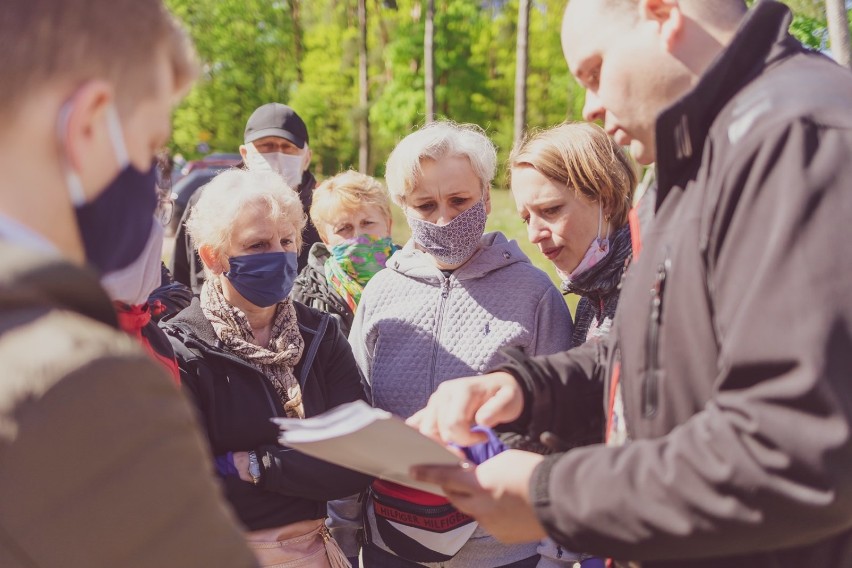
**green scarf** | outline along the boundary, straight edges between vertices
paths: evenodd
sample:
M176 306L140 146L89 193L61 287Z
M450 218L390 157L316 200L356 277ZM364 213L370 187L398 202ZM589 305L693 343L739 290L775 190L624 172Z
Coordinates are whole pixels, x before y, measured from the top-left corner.
M331 255L326 261L324 267L327 281L346 302L354 313L360 300L363 289L367 283L376 273L384 268L390 256L398 247L393 244L390 237L381 238L365 234L327 248Z

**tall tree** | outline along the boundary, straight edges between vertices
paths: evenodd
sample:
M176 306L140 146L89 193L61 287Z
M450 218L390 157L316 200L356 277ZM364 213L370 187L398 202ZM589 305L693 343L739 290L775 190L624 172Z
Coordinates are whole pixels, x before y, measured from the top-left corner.
M519 0L516 57L515 95L514 118L514 143L518 144L524 135L527 113L527 88L529 23L530 7L530 0Z
M842 65L848 68L852 66L852 48L850 44L849 17L845 0L825 0L825 5L831 51L836 60Z
M370 148L369 97L368 57L367 40L368 33L367 10L366 0L358 0L359 44L359 121L359 171L365 174L369 172Z
M426 12L424 43L424 62L426 113L426 124L435 121L435 88L434 41L434 27L435 5L434 0L426 0L427 7Z

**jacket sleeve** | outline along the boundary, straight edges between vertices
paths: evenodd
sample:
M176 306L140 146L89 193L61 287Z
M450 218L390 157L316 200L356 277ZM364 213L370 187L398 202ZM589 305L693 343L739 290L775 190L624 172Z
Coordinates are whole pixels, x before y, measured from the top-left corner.
M349 334L348 340L358 368L361 374L363 387L368 402L372 404L371 376L373 350L375 346L375 338L369 333L368 317L372 307L372 295L371 290L375 290L375 283L372 289L369 285L363 291L361 300L356 311Z
M590 341L573 349L546 356L531 357L517 350L507 350L503 352L508 361L494 370L510 372L522 388L524 399L524 409L518 421L501 426L500 430L525 433L531 440L540 440L550 446L558 445L560 450L601 442L603 437L603 390L605 362L609 348L608 340L616 335L612 332L608 337ZM548 443L540 437L547 432L551 439Z
M161 368L141 353L101 357L69 372L48 390L18 405L15 444L21 451L4 451L0 462L5 480L21 480L25 483L0 483L0 500L3 504L0 524L30 560L27 565L52 566L73 565L93 567L124 566L129 568L173 565L177 558L184 567L224 566L248 567L257 565L213 477L211 461L189 407Z
M547 355L560 352L570 348L573 329L573 324L570 312L561 293L551 284L540 300L536 309L535 328L535 337L530 349L530 355Z
M362 491L373 481L371 477L306 455L295 450L278 446L268 446L256 449L261 465L261 487L284 494L320 501L339 499ZM365 399L358 370L348 343L340 331L335 319L329 318L329 323L323 343L316 356L315 379L325 382L324 389L327 410L348 402Z
M753 133L754 147L737 149L730 163L716 166L726 176L710 227L708 245L709 286L719 344L719 369L712 397L702 410L662 438L632 441L627 446L582 448L545 460L530 483L539 517L552 536L566 546L635 560L678 559L743 554L810 544L848 529L852 498L852 444L850 440L852 345L852 256L843 250L852 237L852 191L852 133L801 120Z

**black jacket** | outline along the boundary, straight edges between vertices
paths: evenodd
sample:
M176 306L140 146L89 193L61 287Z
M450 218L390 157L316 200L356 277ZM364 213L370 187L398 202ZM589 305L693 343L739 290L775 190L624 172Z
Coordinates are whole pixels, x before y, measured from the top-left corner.
M852 567L852 255L846 247L852 237L852 74L819 54L808 52L787 33L791 13L781 4L766 0L756 5L731 44L690 93L660 115L657 123L658 195L656 218L644 240L642 253L626 275L615 323L609 338L553 357L529 360L519 356L507 367L524 386L527 405L519 424L535 435L547 430L569 439L600 412L600 406L582 402L605 381L607 413L624 421L630 441L620 446L579 448L546 460L535 472L531 486L538 515L550 534L565 547L640 561L647 567L712 568ZM618 376L624 412L608 413L613 400Z
M319 310L330 314L337 319L344 335L348 337L354 317L354 314L347 303L333 287L329 284L325 275L325 262L330 256L328 249L322 242L317 242L311 247L307 264L295 280L291 296L295 300Z
M174 242L174 248L169 267L174 281L189 287L196 297L200 292L204 279L203 265L186 231L185 223L202 193L203 187L194 193L188 202L178 227ZM309 213L312 202L312 196L313 190L316 185L316 179L310 171L305 171L298 191L304 212L308 219L302 234L303 245L298 258L298 269L302 270L307 264L309 251L313 243L321 241L316 229L310 220Z
M269 418L285 416L283 408L268 380L258 371L224 348L203 313L198 300L194 299L191 305L164 326L172 341L181 373L182 387L197 406L214 455L255 450L261 463L261 482L257 487L233 475L224 478L226 495L242 522L251 530L275 527L303 520L321 518L326 515L326 502L360 492L369 484L370 478L277 445L278 430ZM365 399L359 374L349 346L333 318L296 302L297 319L305 344L303 355L294 372L302 387L306 417L314 416L343 403Z

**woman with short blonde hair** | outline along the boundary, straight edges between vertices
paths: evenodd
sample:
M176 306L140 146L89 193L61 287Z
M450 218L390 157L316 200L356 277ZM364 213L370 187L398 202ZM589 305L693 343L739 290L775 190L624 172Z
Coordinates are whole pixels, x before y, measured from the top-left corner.
M385 267L388 259L398 247L391 240L392 219L388 194L382 184L375 178L350 170L327 179L314 190L310 214L313 225L317 228L321 241L311 246L307 263L294 283L293 298L310 306L327 312L339 320L343 334L348 335L363 289L372 277Z
M509 160L511 189L519 215L528 228L528 237L556 267L563 280L563 293L575 293L581 296L576 313L572 347L583 343L589 338L607 333L617 305L621 277L632 252L627 218L634 189L638 181L636 168L625 152L598 126L588 123L566 123L544 130L531 133L512 150Z

